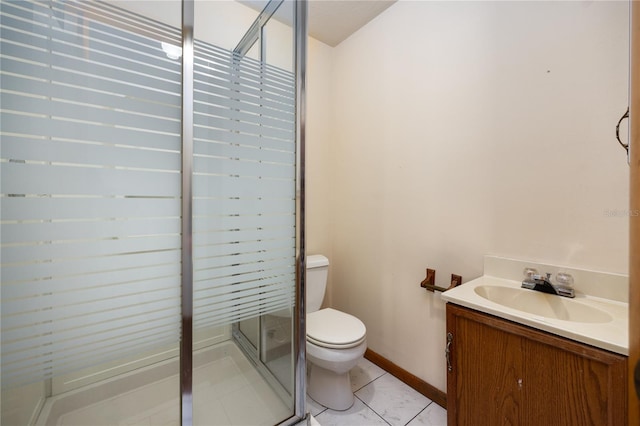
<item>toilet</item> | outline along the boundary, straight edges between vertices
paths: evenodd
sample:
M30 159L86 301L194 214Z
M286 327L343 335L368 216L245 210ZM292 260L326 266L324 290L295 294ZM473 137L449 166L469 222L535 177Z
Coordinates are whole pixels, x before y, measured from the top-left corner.
M309 362L309 372L307 386L307 393L315 401L334 410L347 410L353 405L354 401L349 372L364 355L366 348L366 327L358 318L343 312L330 308L320 309L325 293L329 263L328 259L321 255L311 255L306 258L306 290L307 294L306 337L307 358Z

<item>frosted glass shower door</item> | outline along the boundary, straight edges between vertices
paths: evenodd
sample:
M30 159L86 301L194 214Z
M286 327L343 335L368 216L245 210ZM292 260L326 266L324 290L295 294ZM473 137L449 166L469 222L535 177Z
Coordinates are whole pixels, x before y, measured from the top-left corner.
M1 1L1 170L2 424L125 424L179 419L178 346L180 335L180 301L181 61L168 57L162 45L181 45L180 27L166 24L180 14L180 1L145 1L154 19L110 3L90 1L15 1Z
M260 42L249 53L233 51L245 29L228 44L206 32L219 27L200 28L196 16L213 15L202 11L208 5L196 3L194 86L193 227L194 295L194 333L223 325L234 329L232 339L215 353L194 346L194 425L276 424L294 416L292 314L295 303L296 272L296 160L295 121L295 80L292 71L292 38L284 48L288 55L288 69L268 64L260 60ZM286 373L279 377L267 363L262 348L267 334L264 324L281 317L288 334L279 337L284 348L274 347L269 355L278 354ZM236 3L238 15L258 13Z

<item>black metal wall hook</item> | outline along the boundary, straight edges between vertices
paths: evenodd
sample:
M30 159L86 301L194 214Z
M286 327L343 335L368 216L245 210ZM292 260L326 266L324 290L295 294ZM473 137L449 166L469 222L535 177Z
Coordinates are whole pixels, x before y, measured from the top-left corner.
M619 135L619 129L620 125L625 118L629 118L629 106L626 111L622 117L621 117L616 126L616 138L620 145L626 150L628 155L629 149L629 145L622 142Z

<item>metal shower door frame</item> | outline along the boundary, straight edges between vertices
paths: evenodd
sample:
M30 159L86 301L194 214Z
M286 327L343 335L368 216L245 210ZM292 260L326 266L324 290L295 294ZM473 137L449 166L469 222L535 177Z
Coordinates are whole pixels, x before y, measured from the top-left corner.
M192 224L193 203L192 198L194 99L193 95L194 79L194 0L182 0L182 200L181 204L182 224L182 242L181 255L182 261L180 371L181 426L193 426L193 415L192 375L193 371L193 269ZM294 424L307 417L306 408L306 375L305 238L305 125L306 103L307 22L308 10L307 0L294 0L294 23L295 123L296 157L296 274L293 336L294 346L294 415L281 424L286 425ZM271 0L251 26L234 51L243 55L259 40L261 44L261 59L265 54L265 35L264 26L284 0Z

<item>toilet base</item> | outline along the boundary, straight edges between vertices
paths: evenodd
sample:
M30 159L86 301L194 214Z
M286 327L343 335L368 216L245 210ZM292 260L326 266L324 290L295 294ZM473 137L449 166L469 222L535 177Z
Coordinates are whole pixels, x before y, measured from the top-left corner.
M314 364L312 364L308 381L307 393L315 401L333 410L342 411L349 409L354 404L355 398L351 388L351 384L349 372L338 374Z

